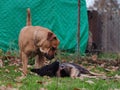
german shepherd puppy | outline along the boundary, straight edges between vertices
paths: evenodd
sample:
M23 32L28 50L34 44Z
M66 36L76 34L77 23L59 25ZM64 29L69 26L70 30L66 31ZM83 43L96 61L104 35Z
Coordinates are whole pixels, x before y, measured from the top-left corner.
M43 68L35 69L31 69L32 72L36 73L41 76L46 76L44 75L52 77L54 76L61 77L69 77L73 78L78 77L82 74L91 74L88 70L76 64L72 63L60 63L57 61L54 62L48 65L41 67Z

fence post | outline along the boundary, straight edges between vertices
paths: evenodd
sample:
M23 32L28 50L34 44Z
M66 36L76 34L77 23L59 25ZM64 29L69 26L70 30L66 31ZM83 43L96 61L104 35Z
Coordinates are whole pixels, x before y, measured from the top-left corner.
M81 57L80 52L80 0L78 0L78 25L77 38L77 54L78 60L79 62Z

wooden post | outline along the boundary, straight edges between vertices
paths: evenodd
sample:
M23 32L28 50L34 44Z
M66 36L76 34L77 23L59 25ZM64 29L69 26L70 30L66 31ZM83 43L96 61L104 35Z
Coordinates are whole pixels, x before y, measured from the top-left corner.
M77 38L77 52L78 56L78 60L79 62L81 57L80 52L80 0L78 0L78 25Z

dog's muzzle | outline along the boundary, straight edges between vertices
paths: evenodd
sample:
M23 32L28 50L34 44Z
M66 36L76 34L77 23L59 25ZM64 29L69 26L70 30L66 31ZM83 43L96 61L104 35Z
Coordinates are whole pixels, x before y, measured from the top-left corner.
M54 58L54 55L51 56L46 53L43 55L48 59L50 60Z

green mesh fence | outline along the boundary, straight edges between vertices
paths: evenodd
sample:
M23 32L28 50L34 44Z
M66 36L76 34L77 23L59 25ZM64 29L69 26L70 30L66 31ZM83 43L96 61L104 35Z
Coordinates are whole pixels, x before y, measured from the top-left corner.
M78 7L77 0L1 0L0 3L0 48L6 51L6 50L11 49L18 49L18 38L20 30L26 25L26 9L29 7L31 9L32 25L37 25L49 28L50 29L56 34L60 41L59 49L64 50L68 50L75 51L77 48L77 29ZM86 5L85 0L81 0L81 18L80 33L81 37L80 38L81 41L80 46L81 52L84 52L86 48L88 37L88 22L87 18Z

